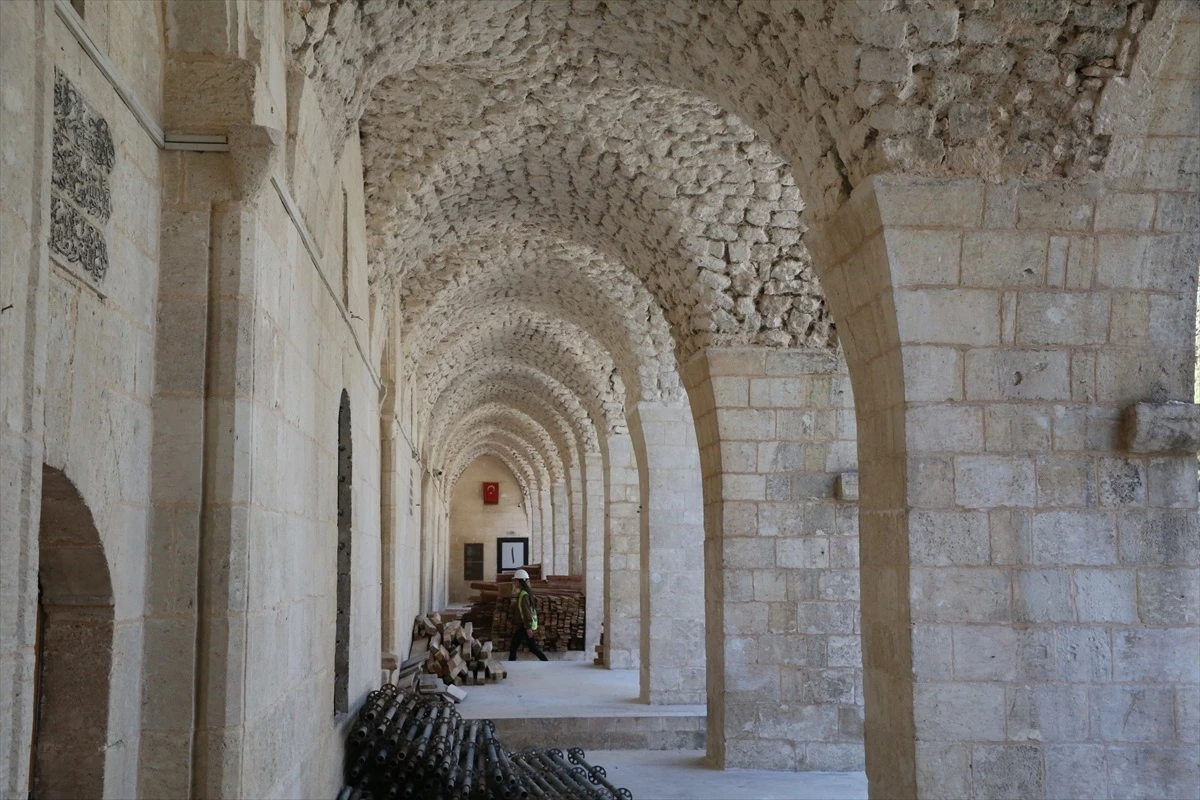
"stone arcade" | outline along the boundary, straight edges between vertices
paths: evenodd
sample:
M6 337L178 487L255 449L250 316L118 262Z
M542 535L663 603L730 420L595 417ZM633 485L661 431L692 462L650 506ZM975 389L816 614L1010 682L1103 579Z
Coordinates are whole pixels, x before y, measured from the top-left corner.
M646 704L707 703L707 757L718 767L867 772L872 798L1187 797L1200 785L1200 515L1197 510L1196 314L1200 227L1200 3L1165 0L2 0L0 33L0 796L12 797L332 797L338 791L345 720L380 679L380 652L407 652L413 614L445 605L463 554L449 545L455 485L502 474L520 500L513 524L548 570L586 578L589 646L605 628L607 668L637 670Z

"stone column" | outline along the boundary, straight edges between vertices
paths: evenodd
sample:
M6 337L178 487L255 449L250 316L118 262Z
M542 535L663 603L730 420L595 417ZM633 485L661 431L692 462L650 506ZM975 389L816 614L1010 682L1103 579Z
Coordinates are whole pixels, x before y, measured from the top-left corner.
M639 402L627 418L639 469L640 523L640 605L644 612L640 635L641 700L654 704L700 704L705 702L704 572L703 553L704 542L703 503L699 454L690 409L686 406Z
M569 575L583 575L585 540L585 507L583 466L578 463L567 470L568 490L569 520L570 530L569 547Z
M611 669L639 669L642 616L640 584L640 544L641 538L638 471L631 438L628 434L611 434L608 439L609 468L606 489L606 505L607 511L604 559L606 564L604 600L605 666Z
M554 533L554 523L552 497L550 488L543 488L538 495L538 511L541 521L542 557L543 575L555 574Z
M588 453L585 457L585 521L586 525L584 570L585 582L585 652L592 656L594 645L598 642L604 606L604 459L601 453Z
M526 513L529 525L531 563L542 563L543 559L542 550L542 539L541 516L540 508L537 507L538 495L532 487L525 496Z
M552 485L551 490L553 525L554 555L553 564L556 572L565 574L569 566L570 516L567 486L563 483Z
M844 366L835 353L730 347L698 353L685 367L683 376L691 398L704 474L709 711L708 744L710 758L722 766L809 770L847 770L863 768L861 716L856 509L839 502L834 493L840 477L855 470L853 402Z
M868 773L873 793L925 796L1184 796L1200 782L1195 748L1200 736L1200 615L1200 517L1197 513L1196 463L1187 438L1138 446L1120 434L1123 409L1141 400L1191 400L1197 254L1196 173L1148 157L1137 178L1085 186L1054 182L989 185L974 181L875 178L860 186L839 216L810 239L855 381L861 442L863 615Z

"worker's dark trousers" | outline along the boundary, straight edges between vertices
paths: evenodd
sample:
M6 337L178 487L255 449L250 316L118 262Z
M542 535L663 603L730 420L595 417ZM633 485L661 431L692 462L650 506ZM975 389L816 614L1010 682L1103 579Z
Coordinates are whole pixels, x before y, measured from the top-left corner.
M548 661L547 656L543 653L535 638L526 635L526 630L522 627L517 627L512 634L509 661L515 661L517 658L517 652L520 645L523 641L528 643L530 651L542 661Z

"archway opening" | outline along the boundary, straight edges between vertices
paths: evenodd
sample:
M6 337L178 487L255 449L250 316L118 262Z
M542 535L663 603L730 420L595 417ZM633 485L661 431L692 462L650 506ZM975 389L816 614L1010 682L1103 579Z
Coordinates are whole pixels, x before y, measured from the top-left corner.
M35 673L36 726L31 752L31 797L41 799L98 797L103 796L113 642L114 602L108 565L93 517L79 492L62 471L44 465L39 542L39 597Z

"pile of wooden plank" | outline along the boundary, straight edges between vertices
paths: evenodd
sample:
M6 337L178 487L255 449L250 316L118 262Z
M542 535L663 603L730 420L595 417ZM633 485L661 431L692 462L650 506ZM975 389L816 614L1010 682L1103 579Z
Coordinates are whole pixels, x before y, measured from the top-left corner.
M498 660L492 658L493 643L476 638L473 623L454 620L443 620L442 615L435 613L418 616L415 621L411 658L424 654L423 672L439 679L444 686L480 685L489 680L499 680L507 677L506 670ZM427 686L436 685L426 679Z
M534 593L534 604L538 615L539 627L536 635L542 648L547 651L561 652L584 649L585 627L585 601L581 576L548 576L541 580L530 580L530 586ZM514 624L512 616L516 585L510 581L498 582L492 609L491 635L499 650L507 649Z

